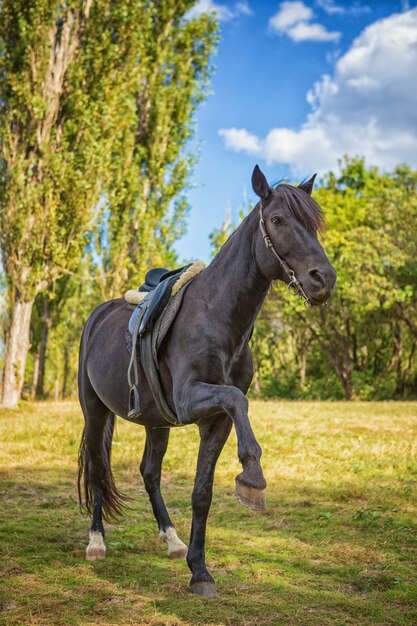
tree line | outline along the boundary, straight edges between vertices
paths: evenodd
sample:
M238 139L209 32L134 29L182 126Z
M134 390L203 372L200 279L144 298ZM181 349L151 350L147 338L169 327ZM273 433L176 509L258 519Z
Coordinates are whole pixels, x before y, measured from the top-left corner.
M184 231L188 206L185 189L197 152L191 149L194 113L207 94L211 70L210 61L218 39L215 18L205 15L188 20L187 13L194 0L118 0L82 0L62 2L55 0L3 0L0 9L0 176L0 296L3 301L0 329L3 342L1 405L14 407L23 392L26 398L68 397L76 394L77 353L82 326L90 311L103 300L120 296L126 288L139 283L150 266L179 264L172 246ZM417 240L417 172L402 164L392 172L382 172L358 158L344 158L337 171L326 174L314 193L327 218L324 246L338 273L337 288L328 306L309 310L279 283L270 292L252 338L255 373L251 394L295 398L394 398L417 397ZM226 222L210 235L214 254L237 225Z
M381 172L375 167L366 167L363 159L346 157L339 164L339 173L329 172L313 195L324 210L327 227L322 239L325 250L337 271L337 287L327 307L306 309L302 302L290 295L282 285L276 285L271 291L257 323L252 341L255 371L252 393L291 398L344 399L384 399L417 397L417 237L417 172L402 164L392 172ZM229 221L211 235L213 252L217 251L234 229Z
M212 53L217 41L217 24L212 15L186 18L194 0L65 0L3 0L0 7L0 244L3 268L5 312L1 321L5 336L1 398L3 406L15 406L32 369L31 395L44 395L46 358L63 361L57 392L65 395L70 387L72 346L87 305L120 294L126 283L138 281L149 265L174 262L173 243L182 233L188 205L184 192L196 153L189 149L194 112L207 93Z

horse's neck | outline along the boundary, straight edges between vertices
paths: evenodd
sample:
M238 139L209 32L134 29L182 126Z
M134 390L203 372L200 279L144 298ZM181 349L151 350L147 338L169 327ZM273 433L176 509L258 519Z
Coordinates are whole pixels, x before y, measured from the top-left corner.
M205 271L207 272L205 284L210 286L210 309L228 331L229 338L234 344L239 345L252 329L270 286L270 281L260 273L253 255L253 240L257 233L257 223L250 215L238 230L223 247L212 263Z

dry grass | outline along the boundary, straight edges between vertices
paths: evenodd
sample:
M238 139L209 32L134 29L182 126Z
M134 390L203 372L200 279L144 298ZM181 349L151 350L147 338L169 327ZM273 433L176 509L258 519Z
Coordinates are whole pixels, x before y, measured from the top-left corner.
M82 420L76 403L43 403L21 406L18 411L0 411L1 515L1 623L12 625L115 625L184 626L194 624L258 626L273 624L321 626L340 625L415 625L417 621L416 487L417 483L417 403L293 403L251 402L251 420L263 449L263 464L268 484L268 510L262 515L243 509L233 497L235 475L239 472L234 435L229 440L218 464L214 499L208 527L207 558L220 594L216 600L202 600L187 591L190 574L185 563L166 559L137 469L144 442L144 430L119 419L113 452L113 465L118 485L136 499L124 520L107 528L107 560L89 564L83 559L89 523L78 511L75 493L76 458ZM164 465L163 489L180 536L186 540L190 527L190 500L198 443L196 427L174 430Z

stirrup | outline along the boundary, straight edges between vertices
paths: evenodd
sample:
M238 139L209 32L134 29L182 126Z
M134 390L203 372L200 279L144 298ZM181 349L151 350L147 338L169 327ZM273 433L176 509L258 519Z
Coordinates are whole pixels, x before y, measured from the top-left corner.
M129 404L128 419L134 419L140 417L142 413L140 407L140 401L138 388L135 383L130 389L129 396Z

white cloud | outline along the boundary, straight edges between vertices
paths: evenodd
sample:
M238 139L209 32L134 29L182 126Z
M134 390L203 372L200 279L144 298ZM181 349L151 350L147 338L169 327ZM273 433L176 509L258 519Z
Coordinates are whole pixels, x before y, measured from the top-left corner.
M317 6L324 10L327 13L331 15L334 14L343 14L347 11L344 7L334 4L334 0L316 0L316 2Z
M261 141L254 135L243 129L230 128L228 129L220 129L219 134L224 140L226 147L236 151L244 151L253 154L260 154L261 150Z
M229 7L224 4L218 4L212 0L198 0L194 6L187 12L186 17L187 19L191 19L204 13L216 13L217 17L220 21L228 21L240 16L241 15L252 15L252 12L248 3L247 0L243 0L235 3L233 7Z
M270 18L269 23L270 29L275 33L281 35L286 35L296 42L309 40L310 41L336 41L340 39L341 33L336 31L329 31L321 24L313 22L314 16L312 9L300 1L285 1L280 4L278 12Z
M286 32L287 29L302 21L310 21L313 17L313 11L302 2L300 1L285 1L280 4L279 10L275 15L270 18L269 23L270 27L275 31L281 34Z
M252 15L252 11L247 1L248 0L242 0L244 1L236 2L235 8L234 10L237 15L243 14L244 15L248 15L248 16Z
M307 41L307 40L314 41L337 41L340 39L341 33L334 31L327 31L323 25L316 23L311 23L299 22L288 30L288 34L294 42Z
M337 159L344 154L365 156L368 163L391 169L401 161L417 167L417 81L413 80L417 63L417 7L405 13L396 14L368 26L353 43L351 47L337 62L332 76L326 75L307 93L307 100L312 110L299 130L287 128L273 128L263 140L245 129L222 129L220 132L228 148L263 157L269 162L287 163L298 174L313 171L323 172L337 167Z
M371 10L369 6L363 5L358 2L349 3L347 6L343 6L335 4L334 0L316 0L316 5L330 15L343 14L352 14L357 15L363 13L369 13Z

